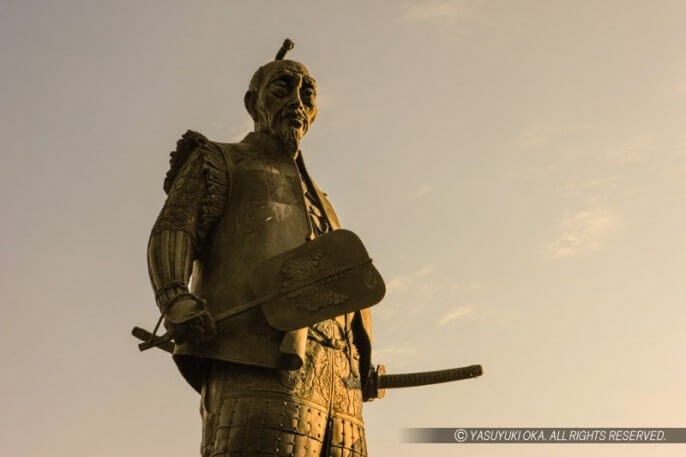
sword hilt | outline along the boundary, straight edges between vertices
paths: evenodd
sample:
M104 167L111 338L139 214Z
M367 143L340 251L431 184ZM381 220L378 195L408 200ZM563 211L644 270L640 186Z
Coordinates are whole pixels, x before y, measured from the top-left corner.
M140 351L144 351L153 347L158 347L166 352L173 353L174 345L172 338L168 333L161 336L153 336L153 334L142 328L138 327L134 327L131 332L133 336L144 342L138 344L138 346Z

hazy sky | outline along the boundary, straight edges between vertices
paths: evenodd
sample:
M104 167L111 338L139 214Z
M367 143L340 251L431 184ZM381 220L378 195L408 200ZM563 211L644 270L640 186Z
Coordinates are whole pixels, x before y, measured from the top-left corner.
M254 69L272 58L286 36L296 41L290 57L305 63L319 82L320 114L302 145L312 175L329 195L344 225L360 235L388 284L387 298L374 309L375 359L393 373L483 363L483 378L430 387L392 391L364 408L371 456L498 456L684 456L686 445L413 445L400 443L402 427L549 426L686 427L686 310L686 214L686 3L682 1L475 1L463 0L332 2L0 1L0 129L1 299L0 454L22 457L156 455L175 457L199 455L198 396L183 381L167 355L157 350L139 354L129 329L134 325L152 326L157 316L145 261L146 239L165 198L161 187L171 149L187 128L219 141L237 140L251 128L241 100Z

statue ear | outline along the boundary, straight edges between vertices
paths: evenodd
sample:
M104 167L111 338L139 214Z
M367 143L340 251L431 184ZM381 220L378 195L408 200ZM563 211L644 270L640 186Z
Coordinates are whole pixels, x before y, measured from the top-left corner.
M257 111L256 106L257 98L257 94L254 90L250 90L245 93L244 98L244 104L251 117L253 121L257 122Z

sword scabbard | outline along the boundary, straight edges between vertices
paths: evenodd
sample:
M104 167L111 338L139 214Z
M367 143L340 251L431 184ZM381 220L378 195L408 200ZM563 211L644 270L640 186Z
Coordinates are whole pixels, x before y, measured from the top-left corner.
M411 387L435 384L460 380L474 378L482 375L483 371L481 365L471 365L471 366L442 370L414 373L386 375L379 376L379 389L392 388Z
M377 370L371 369L367 384L363 392L363 397L365 401L370 401L376 398L383 398L385 395L385 389L391 388L414 387L441 383L473 378L480 376L484 373L481 365L474 365L457 368L424 372L397 374L387 375L384 365L378 365Z

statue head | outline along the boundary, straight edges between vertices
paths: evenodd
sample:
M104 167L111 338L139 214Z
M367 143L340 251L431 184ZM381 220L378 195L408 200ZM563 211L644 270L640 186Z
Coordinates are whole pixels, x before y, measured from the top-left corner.
M269 133L275 136L281 140L287 152L294 153L298 149L300 141L317 115L316 98L316 83L305 66L299 62L282 59L286 52L293 47L293 43L287 39L277 54L276 59L260 67L252 77L249 88L244 97L244 103L254 122L255 131Z

